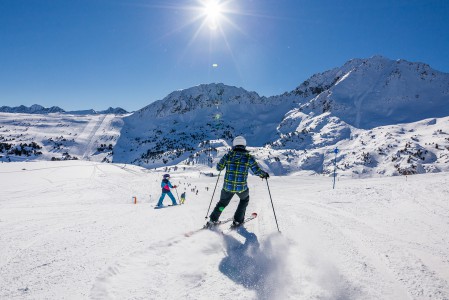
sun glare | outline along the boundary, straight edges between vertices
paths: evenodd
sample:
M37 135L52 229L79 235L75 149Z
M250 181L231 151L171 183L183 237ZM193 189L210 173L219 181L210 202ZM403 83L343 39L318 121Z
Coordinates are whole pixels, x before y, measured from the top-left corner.
M232 17L236 15L245 16L251 15L240 11L238 3L239 0L192 0L195 4L193 5L181 6L175 5L166 7L175 11L182 10L189 19L179 27L165 35L169 35L184 31L188 28L192 28L192 35L182 56L194 45L200 45L201 52L208 48L210 55L210 60L215 60L214 53L220 51L227 50L236 64L233 51L229 40L230 30L236 30L243 34L245 34L238 25L233 22ZM216 62L210 61L209 62L213 69L222 68ZM208 38L209 42L209 47L203 42ZM199 40L203 43L198 43Z
M214 30L218 28L220 19L222 14L222 8L219 2L215 0L209 0L205 2L203 2L203 12L206 19L208 25L210 29Z

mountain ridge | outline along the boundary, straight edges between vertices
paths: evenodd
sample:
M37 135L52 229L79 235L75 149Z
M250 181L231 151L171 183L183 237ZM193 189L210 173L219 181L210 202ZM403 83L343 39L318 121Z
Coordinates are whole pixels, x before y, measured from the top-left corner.
M335 115L355 127L367 129L390 124L413 122L432 117L443 117L449 115L449 74L444 73L431 69L429 65L421 63L413 63L403 60L390 60L379 56L370 59L350 61L342 67L343 76L334 77L334 82L308 103L303 104L301 109L309 113L318 109L324 112L330 110ZM420 105L420 109L408 109L407 105ZM335 69L327 72L332 73Z
M265 168L278 175L293 174L302 171L311 171L323 174L331 174L334 166L332 152L335 147L342 149L335 161L340 173L348 176L395 175L448 170L449 140L445 137L449 113L449 74L433 70L429 65L375 56L367 59L353 59L338 68L315 74L291 91L276 96L264 97L240 87L228 86L221 83L203 84L186 89L175 91L133 113L115 118L86 119L82 137L73 138L72 144L80 143L75 153L83 153L83 157L96 160L135 164L149 168L173 165L201 163L212 166L226 152L235 136L244 135L248 141L249 148ZM74 145L68 145L59 149L69 154ZM98 138L87 146L81 146L85 139ZM395 132L391 137L387 131ZM98 149L90 154L91 149Z
M109 107L108 109L101 111L97 111L92 109L84 110L71 111L67 111L57 106L53 106L49 108L44 107L38 104L34 104L29 107L22 105L16 107L4 106L0 106L0 112L9 113L16 113L39 114L59 113L70 114L84 115L91 114L127 114L127 111L119 107L115 108Z

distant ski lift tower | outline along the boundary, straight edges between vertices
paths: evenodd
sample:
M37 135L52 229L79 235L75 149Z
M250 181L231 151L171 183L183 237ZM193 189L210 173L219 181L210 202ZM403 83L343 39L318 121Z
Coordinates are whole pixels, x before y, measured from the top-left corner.
M335 156L334 161L334 165L333 180L333 189L335 189L336 173L336 161L337 155L339 151L340 150L336 147L333 152L334 152Z

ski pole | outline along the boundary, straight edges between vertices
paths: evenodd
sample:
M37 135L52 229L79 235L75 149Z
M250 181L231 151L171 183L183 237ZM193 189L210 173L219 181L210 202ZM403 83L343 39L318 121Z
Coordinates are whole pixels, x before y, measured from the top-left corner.
M208 217L208 216L212 202L214 196L218 183L221 173L221 170L218 175L218 177L216 183L211 199L207 213L205 217L206 220Z
M176 193L177 195L178 203L180 203L179 196L177 190L177 188L175 188Z
M270 189L268 183L268 179L266 179L266 181L267 185L270 198L272 206L275 219L277 227L279 233L281 233L280 229L279 228L277 218L276 216L274 207L271 194Z

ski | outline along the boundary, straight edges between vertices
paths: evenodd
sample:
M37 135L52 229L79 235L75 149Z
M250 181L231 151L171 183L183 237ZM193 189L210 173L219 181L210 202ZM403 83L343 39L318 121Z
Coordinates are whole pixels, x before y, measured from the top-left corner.
M220 223L213 226L208 228L205 224L202 228L196 230L185 233L185 237L189 237L203 230L207 229L223 234L227 234L232 231L240 227L246 223L256 218L257 217L257 213L253 212L249 217L245 218L244 222L237 226L231 226L228 228L224 230L218 230L218 226L228 223L234 220L232 219L234 218L229 218L220 222Z
M218 228L218 226L228 223L234 220L232 219L234 218L229 218L224 220L219 222L219 223L214 225L211 227L207 227L207 225L205 225L201 228L196 230L185 233L185 236L188 237L189 237L195 234L196 233L200 232L200 231L208 229L213 231Z
M176 205L170 204L169 205L157 206L158 205L154 206L154 209L161 209L163 208L180 206L180 204Z
M258 214L254 212L250 215L250 216L244 219L244 221L240 224L236 226L232 225L227 229L221 231L222 234L227 234L237 229L245 224L250 221L256 218Z

